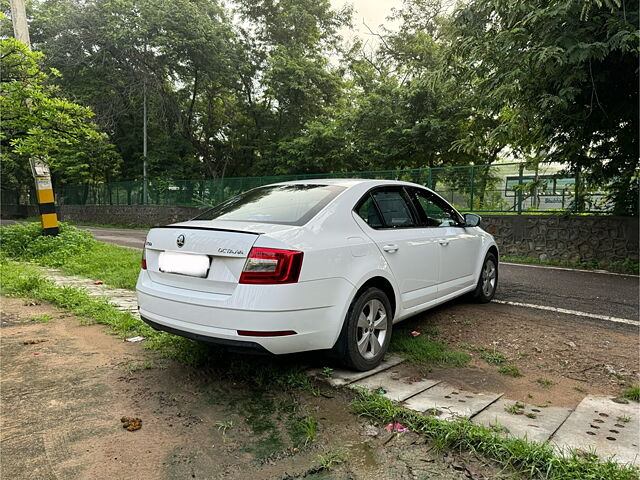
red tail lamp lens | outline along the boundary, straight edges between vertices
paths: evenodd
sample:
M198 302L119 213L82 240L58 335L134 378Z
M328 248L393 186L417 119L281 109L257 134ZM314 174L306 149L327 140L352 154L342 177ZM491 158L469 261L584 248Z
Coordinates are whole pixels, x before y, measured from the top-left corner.
M303 252L297 251L253 247L250 252L239 280L239 284L276 284L297 283L300 274L303 258Z

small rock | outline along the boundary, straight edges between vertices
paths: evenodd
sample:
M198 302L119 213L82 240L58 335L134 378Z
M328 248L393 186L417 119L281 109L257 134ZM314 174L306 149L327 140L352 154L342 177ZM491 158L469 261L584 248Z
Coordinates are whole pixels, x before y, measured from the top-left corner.
M577 345L572 341L568 341L570 342L565 342L565 346L566 345L572 348L577 348Z
M610 365L604 365L604 367L608 374L612 375L616 375L617 373L615 369Z
M379 432L378 428L372 425L368 424L364 426L363 431L363 435L366 436L374 437L378 436Z
M536 346L533 347L536 352L541 353L542 353L543 350L540 348Z

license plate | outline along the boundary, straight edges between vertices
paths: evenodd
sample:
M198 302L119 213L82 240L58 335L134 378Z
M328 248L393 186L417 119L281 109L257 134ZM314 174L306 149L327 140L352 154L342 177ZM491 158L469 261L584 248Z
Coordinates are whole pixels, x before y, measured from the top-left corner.
M165 273L169 273L206 278L210 266L210 257L206 255L189 254L174 252L165 252L160 252L159 259L159 270Z

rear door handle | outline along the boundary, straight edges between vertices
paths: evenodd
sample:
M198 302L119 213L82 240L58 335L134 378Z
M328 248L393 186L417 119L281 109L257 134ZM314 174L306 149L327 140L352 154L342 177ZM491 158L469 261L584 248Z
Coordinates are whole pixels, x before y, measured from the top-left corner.
M449 240L445 239L441 239L443 240L439 240L439 244L443 246L447 246L449 244Z
M385 245L381 248L386 252L393 253L397 251L399 248L399 246L395 244L387 244L389 245Z

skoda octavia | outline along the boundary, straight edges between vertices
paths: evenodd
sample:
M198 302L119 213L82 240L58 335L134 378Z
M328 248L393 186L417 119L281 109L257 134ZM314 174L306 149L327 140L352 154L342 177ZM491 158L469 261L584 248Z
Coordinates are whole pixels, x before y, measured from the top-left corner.
M191 338L238 347L248 347L277 354L329 349L351 368L365 371L378 365L388 347L393 323L467 293L480 302L489 302L495 293L498 277L498 251L494 238L479 227L480 217L471 213L463 216L433 191L412 183L394 181L333 179L279 183L250 190L217 206L189 221L151 229L146 239L137 290L141 318L155 328Z

